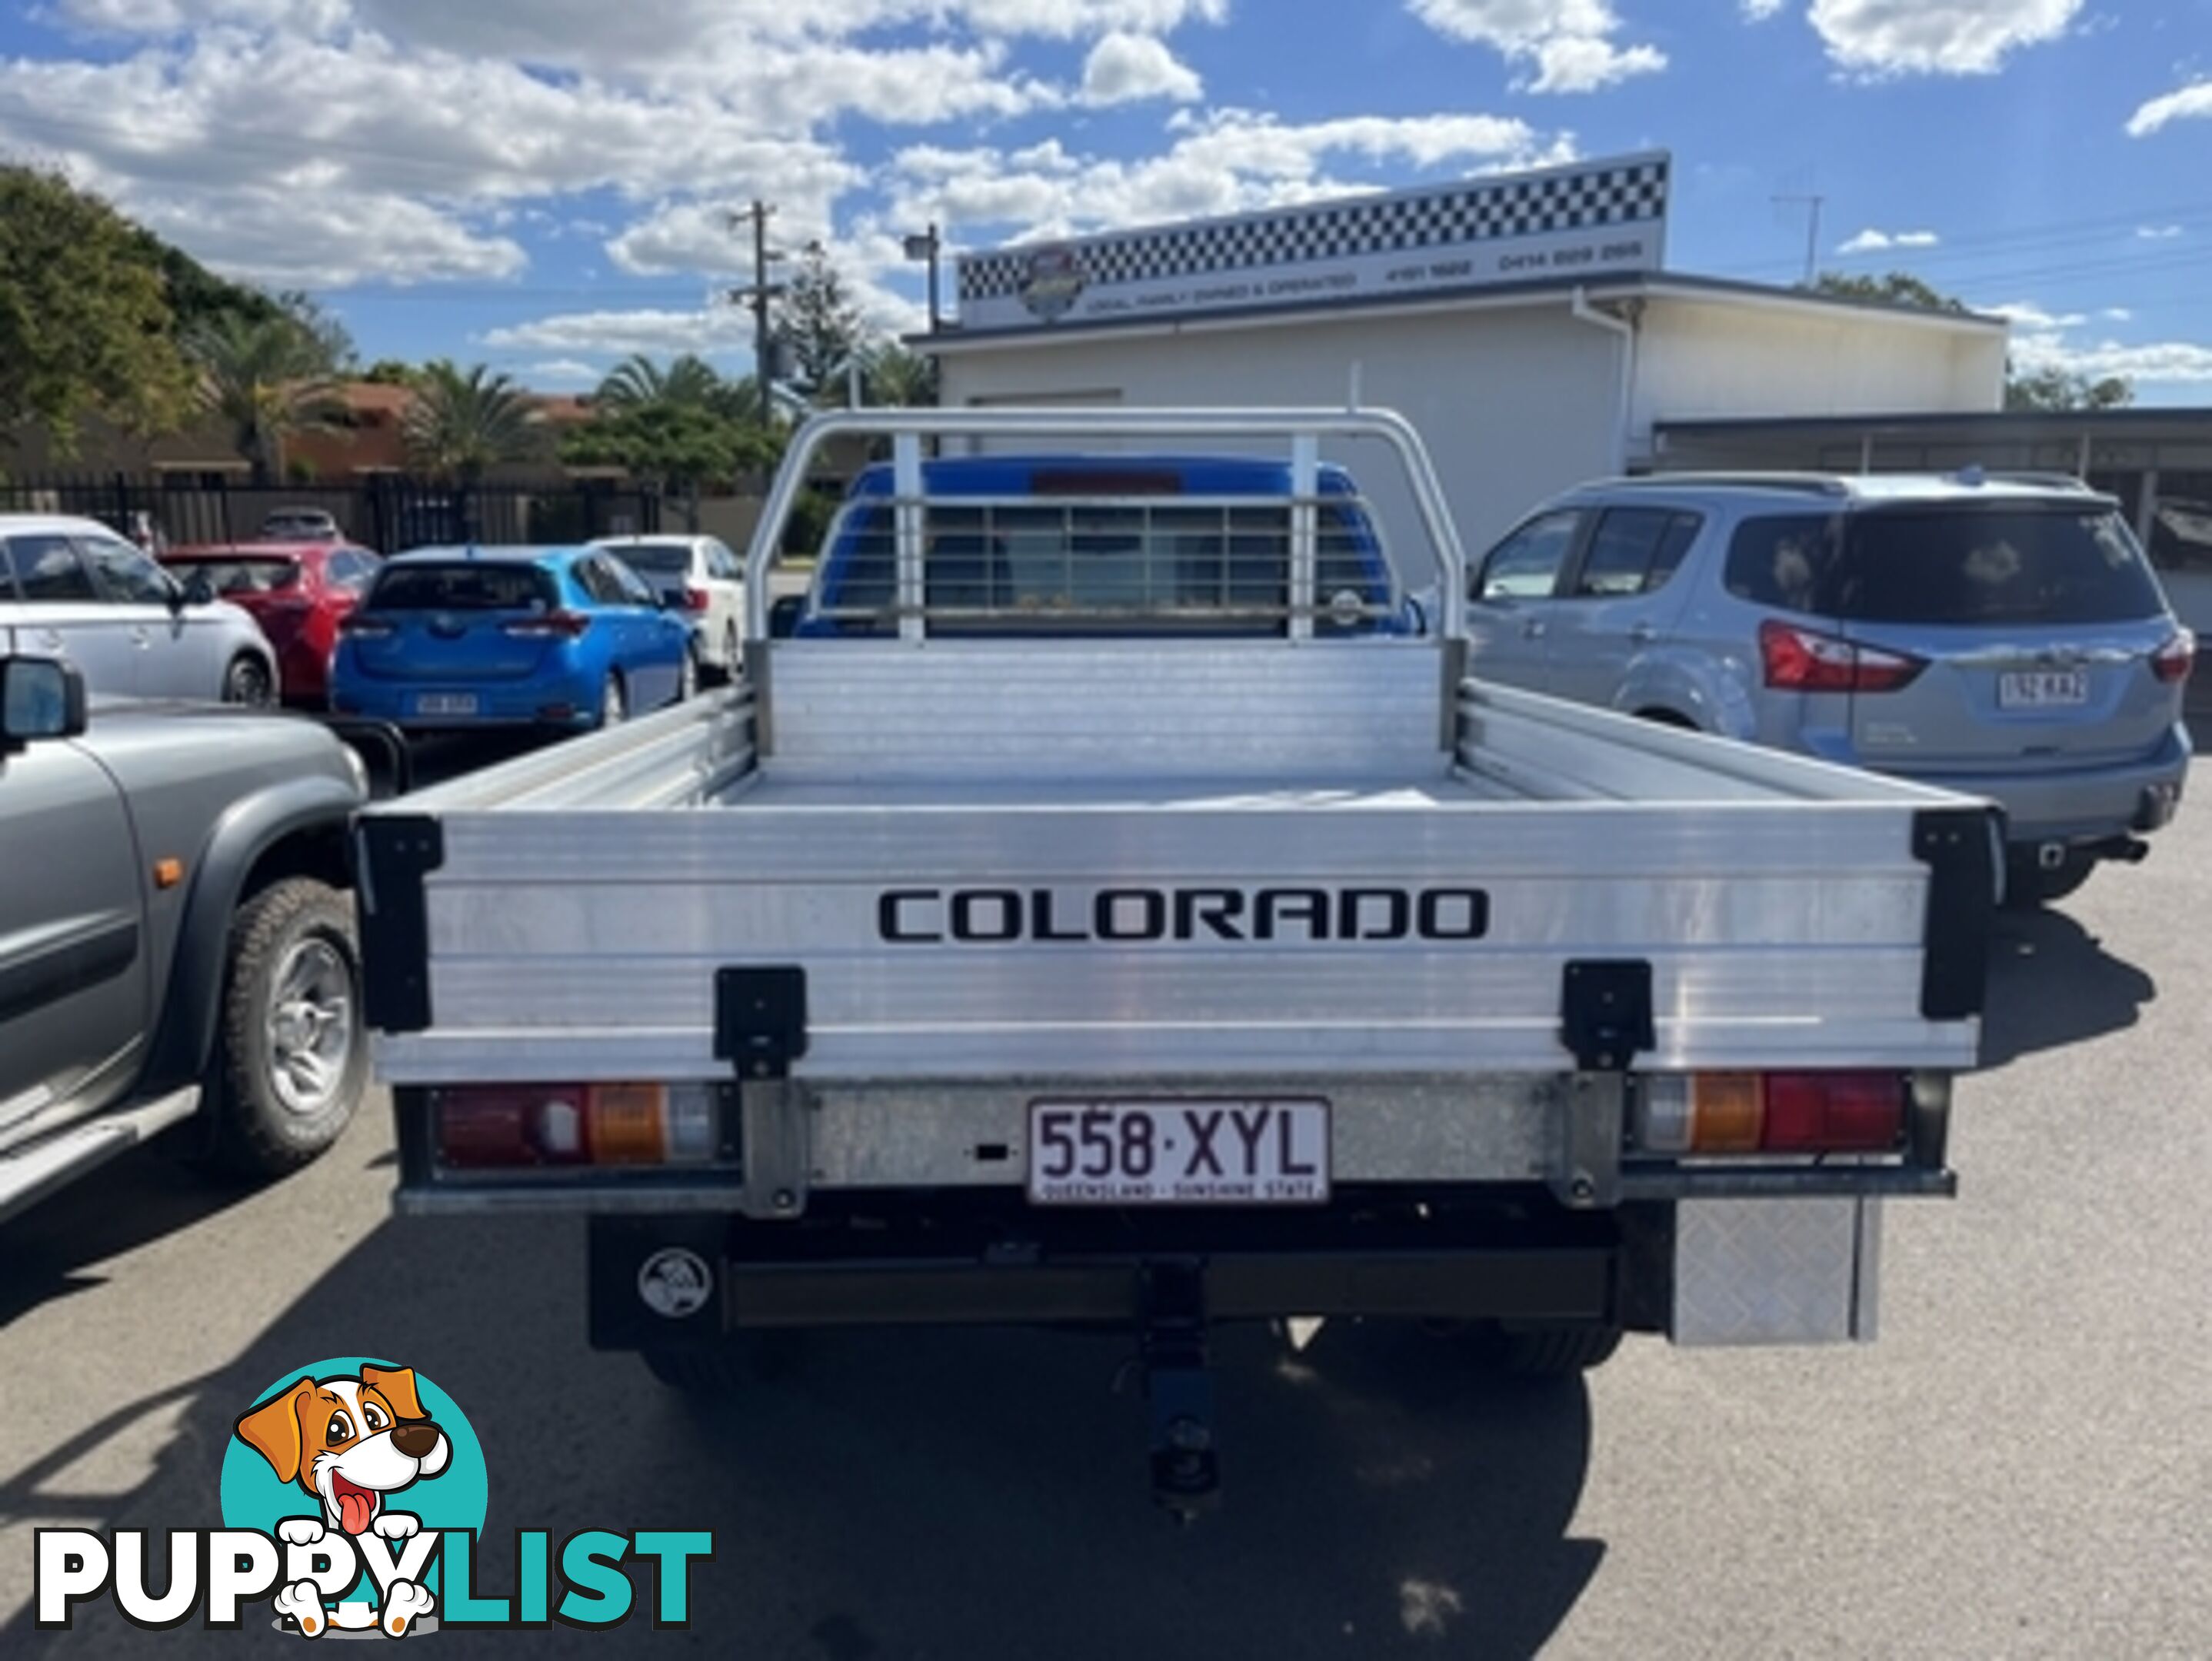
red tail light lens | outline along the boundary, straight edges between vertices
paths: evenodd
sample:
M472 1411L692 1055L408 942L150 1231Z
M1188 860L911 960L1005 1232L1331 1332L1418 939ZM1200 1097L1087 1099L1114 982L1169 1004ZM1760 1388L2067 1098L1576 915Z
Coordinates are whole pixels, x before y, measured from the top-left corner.
M687 586L684 592L684 602L686 610L696 613L703 613L708 609L710 602L709 593L704 589L696 586Z
M441 1165L455 1169L494 1170L586 1165L642 1167L704 1164L715 1160L720 1142L715 1092L708 1084L622 1083L463 1086L441 1088L433 1094L437 1149Z
M1908 1091L1903 1075L1884 1072L1670 1074L1648 1076L1640 1082L1637 1118L1638 1143L1642 1151L1662 1155L1887 1152L1902 1143Z
M1927 666L1924 659L1864 646L1771 619L1761 625L1759 635L1765 685L1773 688L1808 692L1879 693L1899 690L1911 683Z
M339 632L346 637L358 639L385 639L392 637L397 632L394 625L374 616L356 612L342 619L339 624Z
M492 1168L585 1163L587 1158L585 1129L588 1089L581 1085L538 1085L514 1087L472 1087L440 1091L436 1103L439 1155L444 1166L462 1168Z
M591 625L592 619L588 614L568 611L553 611L511 620L501 624L501 631L510 637L520 639L575 639L585 633Z
M2196 644L2194 634L2185 630L2150 657L2152 673L2160 682L2170 684L2185 681L2192 670Z

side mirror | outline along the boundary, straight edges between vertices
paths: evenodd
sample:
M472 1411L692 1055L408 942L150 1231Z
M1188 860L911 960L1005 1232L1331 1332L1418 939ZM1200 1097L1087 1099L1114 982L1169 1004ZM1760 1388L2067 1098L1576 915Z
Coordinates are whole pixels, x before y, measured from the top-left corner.
M75 666L56 659L18 657L0 659L0 746L11 754L36 740L74 737L87 728L87 692L82 675Z
M175 592L173 610L185 606L204 606L214 603L218 597L215 584L204 569L194 569Z
M771 606L769 632L771 639L788 639L795 634L798 624L805 611L806 602L804 595L785 595L775 599Z

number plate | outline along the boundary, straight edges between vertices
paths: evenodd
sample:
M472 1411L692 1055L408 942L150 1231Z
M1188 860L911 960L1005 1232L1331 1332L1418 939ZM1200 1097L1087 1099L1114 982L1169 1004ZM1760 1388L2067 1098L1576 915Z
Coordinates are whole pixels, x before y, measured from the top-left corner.
M2087 674L2079 670L2037 670L2004 673L1999 677L1998 704L2006 708L2028 708L2079 706L2087 703L2088 684Z
M1319 1204L1329 1198L1330 1111L1325 1100L1273 1100L1090 1101L1040 1099L1029 1105L1028 1195L1039 1205L1170 1205Z
M478 710L478 698L474 694L427 694L419 695L416 700L416 713L423 715L475 715Z

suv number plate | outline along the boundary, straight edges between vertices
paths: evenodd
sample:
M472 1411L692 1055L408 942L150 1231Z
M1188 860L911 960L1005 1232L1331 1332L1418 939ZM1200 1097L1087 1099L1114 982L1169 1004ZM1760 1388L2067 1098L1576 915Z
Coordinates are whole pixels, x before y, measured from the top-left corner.
M2004 673L1999 678L1998 700L2002 708L2027 708L2086 705L2088 696L2087 676L2080 670L2038 670Z
M1033 1100L1029 1106L1028 1196L1040 1205L1173 1205L1319 1204L1329 1198L1329 1104L1319 1099L1258 1100L1240 1099L1135 1101Z

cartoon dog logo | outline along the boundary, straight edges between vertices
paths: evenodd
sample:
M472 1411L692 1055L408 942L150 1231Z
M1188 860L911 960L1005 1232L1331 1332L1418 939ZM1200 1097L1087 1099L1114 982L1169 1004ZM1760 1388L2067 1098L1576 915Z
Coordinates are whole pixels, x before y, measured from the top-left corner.
M389 1507L386 1498L445 1471L453 1456L450 1440L422 1409L413 1369L362 1364L358 1376L303 1377L238 1419L234 1434L267 1462L281 1482L295 1484L320 1503L320 1515L284 1519L277 1534L287 1544L313 1545L333 1531L356 1537L370 1533L389 1542L404 1541L421 1531L417 1516ZM402 1580L387 1588L376 1624L398 1637L435 1607L433 1594L417 1583ZM279 1591L274 1603L278 1613L292 1616L308 1637L318 1636L329 1619L312 1579Z

